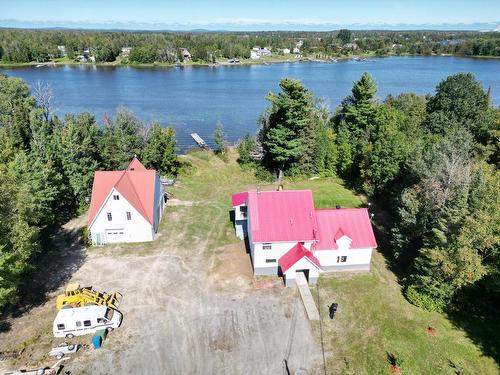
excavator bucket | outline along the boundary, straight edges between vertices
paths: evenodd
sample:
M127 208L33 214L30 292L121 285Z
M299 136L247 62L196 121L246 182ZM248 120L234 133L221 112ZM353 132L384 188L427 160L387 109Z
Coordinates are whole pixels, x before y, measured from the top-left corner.
M99 305L108 306L117 309L122 299L122 293L116 292L109 294L105 292L92 289L92 287L81 287L77 284L68 284L65 294L60 295L57 297L56 306L58 309L70 307L81 307L89 305Z

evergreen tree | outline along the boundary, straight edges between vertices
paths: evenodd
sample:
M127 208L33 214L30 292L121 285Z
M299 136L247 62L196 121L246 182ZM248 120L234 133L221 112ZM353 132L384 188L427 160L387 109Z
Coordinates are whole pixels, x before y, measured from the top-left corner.
M224 128L222 123L218 122L215 129L213 136L216 147L216 148L215 152L221 155L225 155L227 151L228 147L228 144L227 137L224 132Z
M173 128L162 128L159 123L154 123L149 130L142 154L142 160L145 166L170 175L176 175L178 171L179 165L178 159L176 153L176 143L175 132Z
M64 172L70 186L76 204L82 206L86 204L86 199L90 198L94 173L100 167L98 147L99 131L97 127L93 116L89 113L84 113L76 116L72 115L68 115L64 118L64 122L60 122L56 128L57 137L61 162Z
M405 162L409 154L410 148L404 135L401 131L403 120L403 116L399 111L385 107L387 106L380 106L376 117L369 133L369 142L366 143L363 152L364 158L360 166L360 175L363 181L363 190L370 195L379 194L394 180L398 177Z
M101 133L99 145L103 166L108 170L124 169L129 164L134 155L139 155L143 146L142 123L129 111L124 108L118 108L116 118L105 125Z
M306 88L298 81L285 78L281 80L280 87L282 91L278 94L269 93L267 97L271 104L262 120L262 126L261 130L265 165L271 169L277 169L281 173L289 168L290 164L300 159L306 150L306 146L301 136L303 131L311 122L311 114L313 110L313 105L312 96Z
M359 178L359 167L363 159L364 151L370 147L369 142L370 131L376 120L378 106L375 96L377 88L374 80L368 73L364 73L358 82L354 83L351 95L344 100L341 108L333 118L333 123L337 132L340 136L337 140L339 149L341 163L339 166L339 170L345 178L355 181Z

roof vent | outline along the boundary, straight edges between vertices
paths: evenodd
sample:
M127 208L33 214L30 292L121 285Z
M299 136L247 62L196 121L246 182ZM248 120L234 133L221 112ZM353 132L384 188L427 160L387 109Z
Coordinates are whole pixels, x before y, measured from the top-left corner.
M342 208L341 205L336 205L336 209L341 209Z
M260 187L257 187L257 193L260 194L261 192L261 191Z

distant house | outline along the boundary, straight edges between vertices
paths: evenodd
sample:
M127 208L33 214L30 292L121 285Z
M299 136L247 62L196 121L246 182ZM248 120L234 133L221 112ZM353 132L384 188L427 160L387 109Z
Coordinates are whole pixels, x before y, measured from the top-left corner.
M95 62L95 56L91 54L90 48L89 50L88 48L84 50L83 53L77 56L76 56L75 60L82 62L86 62L90 61L91 62Z
M156 170L147 170L135 156L126 170L108 171L96 171L94 177L90 207L88 217L88 226L92 243L98 245L110 243L137 242L153 241L163 214L164 204L164 191Z
M65 57L67 55L65 46L63 45L58 45L57 48L59 53L59 57Z
M289 50L291 49L285 48L282 50L283 54L287 55L285 54L290 54L291 51Z
M353 50L358 50L359 48L358 44L356 43L348 43L344 44L343 48L352 50L355 51Z
M252 48L250 56L251 59L259 59L259 58L272 55L270 48L256 46Z
M300 49L298 47L294 47L296 48L293 48L293 54L298 55L300 54Z
M122 47L121 50L121 55L126 58L130 56L129 55L132 49L132 47Z
M190 53L187 48L180 48L181 55L184 61L185 60L190 60L192 57Z
M247 236L255 275L279 275L284 277L286 286L294 285L297 272L303 272L310 283L314 285L320 273L352 270L369 271L372 251L377 245L367 209L363 208L347 209L315 209L311 190L247 192L235 194L232 198L235 215L236 232L239 237Z

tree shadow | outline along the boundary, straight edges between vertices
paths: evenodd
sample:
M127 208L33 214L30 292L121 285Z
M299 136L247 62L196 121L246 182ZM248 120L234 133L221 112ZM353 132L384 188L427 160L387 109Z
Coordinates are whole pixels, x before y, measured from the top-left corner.
M25 282L20 286L18 302L10 306L3 314L0 318L1 321L9 316L17 317L25 313L31 309L44 303L48 300L48 294L57 290L68 282L73 274L81 267L85 260L86 256L86 252L82 240L82 227L68 229L61 227L43 241L43 249L32 265L34 270L25 277ZM0 323L0 331L3 324L8 330L11 326L7 323Z
M476 312L471 312L467 313L461 312L453 312L446 315L456 328L463 330L484 355L493 358L497 364L500 364L500 337L498 333L500 332L500 321L497 314L493 314Z

